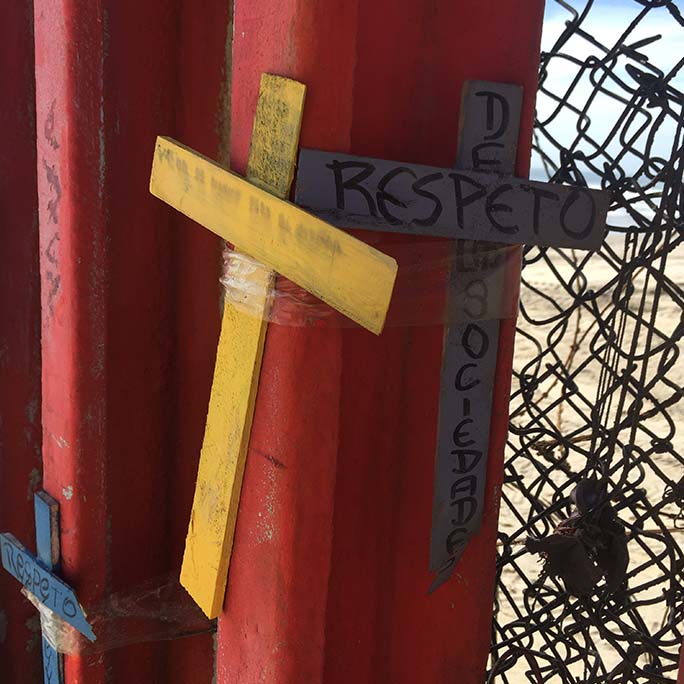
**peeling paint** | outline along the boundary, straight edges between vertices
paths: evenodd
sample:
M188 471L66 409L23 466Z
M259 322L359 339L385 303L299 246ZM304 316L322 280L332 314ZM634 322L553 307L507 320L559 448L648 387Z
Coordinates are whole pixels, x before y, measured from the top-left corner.
M73 496L73 486L71 485L66 486L68 487L63 487L62 490L63 495L66 500L71 500Z
M42 163L48 185L54 194L47 203L47 211L51 222L57 226L59 223L59 211L62 195L62 190L58 171L56 165L51 165L43 158Z
M57 229L52 236L45 251L46 258L50 265L46 267L45 280L49 287L47 290L48 308L51 317L54 316L54 302L60 290L61 284L61 277L58 271L58 261L57 252L59 240L60 240ZM51 206L49 202L48 208Z
M44 136L49 145L55 150L59 149L60 145L55 134L55 112L56 100L53 98L48 115L46 118L44 126Z
M69 444L66 439L65 439L61 436L56 436L50 432L50 436L60 449L62 449L69 446Z
M273 541L275 533L275 505L274 507L277 483L276 474L275 469L270 469L265 473L268 483L268 487L263 488L268 491L263 500L263 510L258 512L258 519L255 530L257 543L261 544Z
M39 470L34 467L29 474L28 483L27 500L32 501L36 492L40 485L41 479L41 475Z
M218 154L218 162L226 168L230 168L230 133L231 111L231 80L232 72L231 65L232 61L233 25L231 16L227 28L224 55L224 62L221 73L221 84L219 95L217 122Z

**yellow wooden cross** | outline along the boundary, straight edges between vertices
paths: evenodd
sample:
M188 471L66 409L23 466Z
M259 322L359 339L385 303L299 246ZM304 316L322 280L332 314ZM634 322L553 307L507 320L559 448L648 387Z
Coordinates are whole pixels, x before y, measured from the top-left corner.
M226 300L193 506L181 573L181 582L208 617L217 617L222 608L265 337L269 305L268 292L277 271L377 335L382 330L398 267L395 260L279 198L287 197L293 177L306 86L288 79L265 74L262 79L245 180L169 138L158 137L150 182L150 192L232 244L237 249L268 266L249 275L249 290L252 294L248 313Z

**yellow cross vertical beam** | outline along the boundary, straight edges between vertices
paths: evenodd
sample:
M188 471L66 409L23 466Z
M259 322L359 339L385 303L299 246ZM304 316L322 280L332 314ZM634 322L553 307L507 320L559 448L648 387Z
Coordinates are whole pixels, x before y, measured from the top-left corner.
M269 303L268 294L275 274L264 266L246 276L251 294L249 313L238 309L228 300L225 305L197 482L180 578L182 584L209 618L217 617L222 607L230 559L265 338ZM265 73L262 78L247 169L247 181L281 198L287 197L294 173L305 93L304 84Z

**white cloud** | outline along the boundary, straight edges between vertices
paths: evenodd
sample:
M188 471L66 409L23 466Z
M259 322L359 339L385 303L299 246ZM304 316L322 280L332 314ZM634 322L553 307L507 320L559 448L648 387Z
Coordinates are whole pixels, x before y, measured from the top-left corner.
M625 105L601 93L596 94L589 69L585 69L574 87L572 82L582 70L582 64L591 57L601 61L606 53L580 35L573 35L560 50L581 64L557 56L550 61L546 86L553 93L562 96L572 87L571 101L575 107L582 108L592 99L587 112L591 120L591 136L601 144L608 138L612 141L608 151L611 156L619 154L624 147L623 140L633 138L647 118L641 113L628 125L623 122L619 123L622 139L613 130L620 120ZM609 48L620 42L633 43L660 34L662 38L638 50L647 56L649 62L666 73L675 66L682 56L681 44L684 38L684 28L677 23L666 8L653 8L644 15L634 28L624 35L631 22L641 14L644 8L633 0L597 0L580 26L601 44ZM549 51L573 15L553 0L548 1L541 49ZM579 116L565 109L548 126L549 131L563 146L570 147L578 134L578 128L582 123ZM609 90L629 99L630 94L627 88L633 89L638 85L625 69L626 64L631 64L645 71L636 61L622 56L615 65L610 65L611 75L625 82L627 89L609 80L606 84ZM665 121L655 138L652 150L653 155L669 158L675 128L674 121ZM553 114L556 104L552 98L540 93L537 103L538 118L543 121ZM624 161L625 170L631 174L639 163L637 158L628 156ZM684 90L684 73L680 73L669 83L680 90ZM583 0L569 0L579 13L587 5ZM585 141L579 149L590 154L595 151ZM660 111L658 107L648 110L652 116L657 116ZM641 133L638 144L643 146L645 133ZM600 71L595 71L594 76L600 75Z

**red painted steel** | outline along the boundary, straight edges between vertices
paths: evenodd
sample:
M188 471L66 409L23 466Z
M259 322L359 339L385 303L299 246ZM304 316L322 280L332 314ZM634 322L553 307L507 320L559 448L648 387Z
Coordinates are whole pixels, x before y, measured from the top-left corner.
M148 182L156 134L172 135L214 158L225 156L227 129L227 44L230 34L228 1L208 0L199 6L190 0L35 0L35 25L41 278L42 282L43 419L45 489L61 502L63 570L87 608L111 592L126 591L154 577L178 574L202 436L219 325L219 241L149 195ZM98 656L66 658L68 684L111 682L211 682L213 674L213 638L207 635L177 642L138 644Z
M35 99L33 75L32 0L17 0L4 6L0 32L0 128L2 135L0 143L0 530L12 532L30 547L34 547L33 492L39 487L41 474L40 399L40 308L35 140ZM0 681L6 684L28 684L40 681L41 654L36 610L20 595L20 587L12 577L0 569Z
M368 683L481 684L489 647L497 524L515 323L507 320L501 329L485 513L481 532L471 543L452 582L427 597L432 484L443 329L439 326L387 329L379 339L359 329L289 328L271 325L268 334L224 611L219 621L218 684ZM308 85L302 145L443 166L454 162L461 87L466 78L522 83L525 89L517 173L527 173L544 0L510 0L378 0L363 3L327 0L236 0L231 151L235 170L244 171L261 71L270 71L299 79ZM401 238L369 237L381 246ZM518 274L510 273L513 294Z

